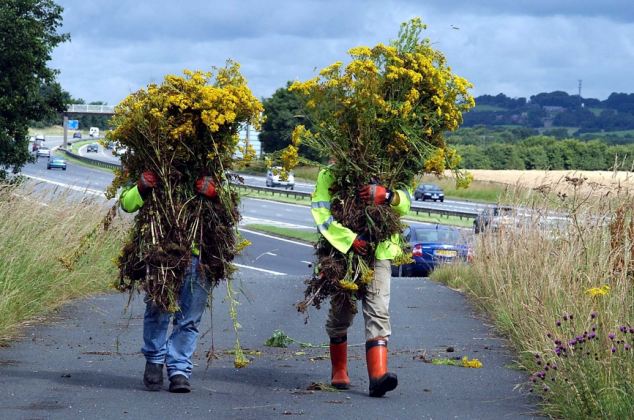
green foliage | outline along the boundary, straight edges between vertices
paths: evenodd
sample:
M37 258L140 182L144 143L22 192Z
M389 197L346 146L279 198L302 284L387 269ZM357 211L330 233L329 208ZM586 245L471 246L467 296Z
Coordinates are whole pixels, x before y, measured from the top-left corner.
M569 137L566 129L553 129L548 133L552 135L537 135L535 130L519 127L507 128L499 127L492 129L479 126L477 127L460 129L448 137L448 143L454 146L462 158L461 167L468 169L512 169L573 170L610 170L615 169L628 170L634 166L634 143L621 144L611 144L600 139L588 140ZM634 135L627 131L622 131L619 140Z
M291 144L291 135L295 126L299 123L304 124L308 130L312 127L309 120L305 117L304 102L298 93L288 90L292 82L288 82L286 87L277 89L271 97L263 100L264 114L266 119L262 125L259 137L263 151L267 153L272 153L283 149ZM318 156L316 152L304 146L300 146L299 151L299 155L311 160L318 160Z
M6 178L8 168L17 174L30 157L27 147L28 123L32 120L39 120L63 110L63 95L60 85L55 81L56 71L47 67L53 48L70 38L67 34L57 33L62 23L62 8L50 0L3 0L0 5L0 179Z

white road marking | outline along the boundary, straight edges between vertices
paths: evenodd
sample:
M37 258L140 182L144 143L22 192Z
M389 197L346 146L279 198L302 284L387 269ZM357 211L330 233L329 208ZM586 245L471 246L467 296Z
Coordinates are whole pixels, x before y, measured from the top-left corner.
M273 239L302 246L306 247L313 248L313 245L308 244L301 242L291 240L278 237L246 229L241 228L240 230L244 232Z
M288 274L264 269L245 265L234 263L235 266L242 268L258 271L267 273L280 276L284 276Z
M243 216L243 217L240 223L241 225L256 224L264 224L276 226L280 227L284 227L298 229L313 229L316 227L313 225L310 226L306 225L300 225L291 223L283 222L267 219L258 218L249 216Z
M103 197L105 192L101 191L95 190L84 187L80 187L64 183L54 181L30 175L24 174L24 176L38 181L47 183L59 186L76 191L83 192L89 194Z
M310 261L301 260L300 262L308 264L314 264L312 263L314 262Z
M277 254L270 252L266 252L263 254L273 256L277 256Z
M308 201L306 205L295 204L291 203L275 203L271 202L273 201L256 198L248 197L249 200L259 201L267 203L272 206L274 205L292 206L306 209L306 208L310 206L310 204Z

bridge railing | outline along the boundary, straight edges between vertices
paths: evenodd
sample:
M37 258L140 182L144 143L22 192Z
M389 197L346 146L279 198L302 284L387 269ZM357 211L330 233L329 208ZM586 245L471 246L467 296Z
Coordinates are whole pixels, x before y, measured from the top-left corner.
M72 104L67 106L67 113L75 113L98 114L114 114L114 106L104 105L92 105L76 104Z

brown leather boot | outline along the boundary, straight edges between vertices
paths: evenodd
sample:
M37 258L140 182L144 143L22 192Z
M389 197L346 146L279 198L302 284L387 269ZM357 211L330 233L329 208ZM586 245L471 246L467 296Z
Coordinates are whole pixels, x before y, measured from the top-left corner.
M398 384L397 374L388 372L387 363L388 356L387 341L384 337L380 337L366 342L366 355L367 365L370 383L369 386L369 395L372 397L382 397L386 392L394 390Z
M349 389L350 381L347 370L347 336L342 337L332 338L330 340L330 353L332 369L331 380L332 386L338 389Z

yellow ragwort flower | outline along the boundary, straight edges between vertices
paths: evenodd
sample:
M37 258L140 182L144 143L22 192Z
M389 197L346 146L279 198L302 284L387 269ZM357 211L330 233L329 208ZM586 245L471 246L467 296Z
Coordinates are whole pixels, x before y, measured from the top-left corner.
M609 294L610 288L610 286L606 284L600 287L596 287L590 288L585 291L588 295L592 297L603 296Z

